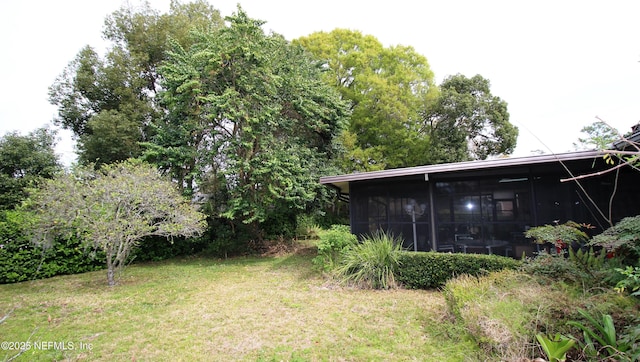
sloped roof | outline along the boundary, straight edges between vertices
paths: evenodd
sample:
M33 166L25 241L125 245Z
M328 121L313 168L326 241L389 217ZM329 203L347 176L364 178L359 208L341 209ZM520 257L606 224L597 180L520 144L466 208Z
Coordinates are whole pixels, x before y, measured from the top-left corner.
M640 122L632 127L631 133L621 140L617 141L612 144L612 148L619 150L631 150L635 151L640 143Z
M427 174L430 175L441 174L450 172L492 169L520 166L542 164L577 160L590 159L601 157L605 154L597 150L591 151L581 151L548 155L537 155L533 156L500 158L487 160L461 162L421 166L349 174L333 176L320 177L320 183L337 187L344 193L348 193L348 182L381 179Z

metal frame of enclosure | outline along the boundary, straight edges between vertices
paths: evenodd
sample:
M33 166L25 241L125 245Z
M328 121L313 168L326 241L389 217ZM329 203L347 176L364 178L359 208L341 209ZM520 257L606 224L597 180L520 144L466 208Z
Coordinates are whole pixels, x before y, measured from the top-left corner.
M524 232L531 227L570 220L595 226L592 232L597 233L609 227L608 218L617 221L624 217L640 214L640 172L629 167L575 181L560 181L574 176L590 174L610 168L599 151L582 151L570 153L454 163L325 177L320 179L320 183L336 187L344 201L348 199L352 232L357 235L366 235L378 230L384 230L402 238L406 249L421 251L437 250L442 251L488 253L519 257L524 253L531 256L536 245L524 238ZM608 204L613 197L613 208Z

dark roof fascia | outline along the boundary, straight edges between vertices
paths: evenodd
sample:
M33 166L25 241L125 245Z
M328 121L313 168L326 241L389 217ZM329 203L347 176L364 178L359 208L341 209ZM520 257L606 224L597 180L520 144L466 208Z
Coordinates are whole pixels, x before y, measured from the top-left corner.
M460 171L468 171L517 166L530 165L588 159L591 159L604 156L603 152L596 150L591 151L583 151L546 155L541 155L522 157L502 158L487 160L462 162L432 165L376 171L321 177L319 183L337 185L355 181L359 181L380 179L427 174L429 175Z
M615 142L612 144L612 148L618 150L626 150L628 149L635 150L637 149L633 146L637 146L640 142L640 131L637 131L626 137L626 139L619 140Z

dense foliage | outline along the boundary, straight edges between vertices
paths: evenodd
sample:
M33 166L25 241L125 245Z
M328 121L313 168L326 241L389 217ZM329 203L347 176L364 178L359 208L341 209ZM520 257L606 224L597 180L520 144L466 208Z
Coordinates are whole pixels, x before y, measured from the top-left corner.
M541 285L549 285L561 288L560 297L553 297L554 304L565 305L568 294L575 294L581 297L572 305L566 306L556 320L550 319L543 332L536 337L546 346L545 353L550 356L559 351L566 353L567 358L573 360L614 360L629 361L636 360L640 354L640 332L637 327L637 317L638 303L636 290L640 289L639 275L637 271L638 259L637 247L639 238L638 217L628 217L590 240L587 234L580 229L585 226L570 222L558 225L548 225L531 229L531 236L542 242L553 242L558 250L550 254L542 253L524 263L521 270L530 275ZM570 340L576 346L563 351L554 348ZM556 345L549 342L556 340Z
M56 133L50 130L42 128L25 135L21 135L16 132L7 133L0 138L0 210L8 210L20 205L27 195L27 188L36 186L44 179L53 177L61 168L54 150Z
M105 254L100 250L93 249L74 234L67 237L59 237L48 247L44 248L34 244L28 235L27 225L32 222L32 215L24 210L10 210L0 214L0 283L12 283L51 277L58 275L82 273L105 268ZM162 237L149 237L141 241L139 246L133 250L127 263L133 262L158 261L185 255L193 255L202 251L205 245L204 241L200 238L179 238L169 239Z
M51 245L57 238L75 235L88 247L105 252L106 260L108 285L114 285L117 272L122 271L128 261L132 251L143 238L150 236L192 236L201 233L204 227L204 216L193 208L179 193L169 180L159 174L155 167L135 161L127 161L103 166L95 172L92 168L77 168L74 173L62 174L48 182L31 195L29 205L34 211L35 217L30 229L34 241L44 246Z
M333 225L327 230L321 231L319 235L319 240L317 246L318 254L314 259L314 264L318 265L322 270L329 271L334 269L339 265L344 251L352 247L357 244L358 240L356 236L352 234L348 225Z
M240 8L236 15L228 18L229 26L213 32L194 32L192 45L186 49L176 42L159 72L164 76L162 99L169 112L163 122L156 125L156 136L148 143L145 158L169 171L189 195L197 188L212 205L208 209L212 218L224 218L236 223L248 225L253 238L258 241L265 237L268 225L287 226L292 219L294 232L296 213L315 208L327 200L328 190L316 182L321 175L331 169L330 159L337 153L332 141L340 130L347 110L337 93L321 81L319 67L297 46L291 46L278 34L265 34L261 27L264 22L251 19Z
M600 234L595 236L589 244L602 247L609 251L615 253L618 257L623 259L628 265L635 264L637 267L640 262L640 215L629 217L623 219L613 226L605 230Z
M430 143L428 151L429 161L433 163L456 162L470 160L483 160L490 156L511 154L515 148L519 129L509 122L509 115L506 102L491 93L489 80L479 75L468 78L460 74L446 78L440 86L440 94L433 107L427 110L424 118L425 126L430 135Z
M401 241L391 235L380 232L364 237L360 242L350 231L347 225L334 225L328 230L321 231L318 243L318 254L313 261L325 271L346 283L367 288L382 289L394 288L398 285L411 289L430 289L442 287L448 280L463 274L478 276L494 271L517 268L522 262L511 258L493 255L426 252L403 252Z
M80 164L100 165L139 157L169 173L184 194L201 202L209 224L210 250L225 253L274 237L293 237L297 229L297 217L299 213L320 214L317 210L335 209L334 192L316 182L320 176L355 170L369 170L450 161L434 155L445 146L434 144L435 125L443 129L446 122L457 130L455 144L449 143L444 154L457 155L455 160L510 152L517 131L509 126L505 103L489 93L489 82L481 78L453 77L442 85L448 91L440 95L427 59L408 46L383 47L375 37L340 28L328 33L318 33L290 42L277 34L263 31L264 21L252 19L239 7L236 13L223 20L217 10L203 0L183 4L173 0L167 13L158 12L145 3L139 7L125 6L106 17L103 35L110 46L103 55L90 46L83 48L49 88L49 101L59 108L55 123L74 132ZM442 130L435 136L441 140L455 134ZM466 146L483 138L471 150ZM445 114L442 110L456 110Z
M96 251L85 246L77 237L59 238L51 248L42 248L34 245L27 235L26 226L31 223L32 214L19 210L12 210L0 213L0 283L11 283L50 277L63 274L73 274L96 270L104 268L103 255L97 255Z
M192 27L204 30L221 27L223 23L218 11L202 0L197 0L186 5L172 0L169 13L161 14L145 3L139 8L124 6L106 18L103 36L112 45L103 58L90 46L84 47L49 88L49 101L58 107L58 117L54 120L56 124L72 131L78 142L79 161L86 164L90 163L103 164L139 156L142 151L139 142L148 140L153 130L151 126L163 117L162 107L158 103L158 91L161 87L161 77L158 73L158 68L165 59L169 46L168 39L188 47L190 39L189 33Z
M355 31L343 29L336 29L328 33L318 32L295 40L322 62L324 67L328 70L325 74L325 81L340 92L343 98L351 102L352 112L349 127L341 136L341 141L347 152L342 163L343 171L348 172L355 170L362 171L418 165L426 163L425 146L429 140L419 123L420 113L424 108L437 94L433 73L425 57L416 53L412 47L402 46L384 47L375 37Z
M434 82L434 76L425 57L416 53L413 48L402 46L384 47L375 37L351 30L337 29L329 33L319 32L295 40L320 60L329 71L325 73L325 81L337 89L351 103L353 111L348 129L340 135L340 141L346 151L341 163L344 172L365 171L486 158L493 155L509 154L514 150L519 130L510 123L506 102L491 94L489 81L479 75L469 78L459 74L446 78L438 88Z

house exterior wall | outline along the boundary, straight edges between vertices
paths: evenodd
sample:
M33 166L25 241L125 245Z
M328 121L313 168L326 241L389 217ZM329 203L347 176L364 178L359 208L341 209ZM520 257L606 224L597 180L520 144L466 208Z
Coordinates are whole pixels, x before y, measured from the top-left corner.
M357 235L369 234L377 230L383 230L403 238L403 247L413 250L426 251L430 250L493 253L519 257L524 252L531 255L535 248L531 241L524 238L524 232L531 227L570 220L594 225L593 233L598 233L610 226L607 219L611 218L615 222L624 217L640 214L640 172L631 169L627 169L581 180L580 185L575 182L560 182L568 176L566 170L558 165L545 165L431 175L427 178L421 175L349 182L352 232ZM591 173L607 166L592 160L583 160L565 164L577 175ZM613 208L608 206L613 194Z

